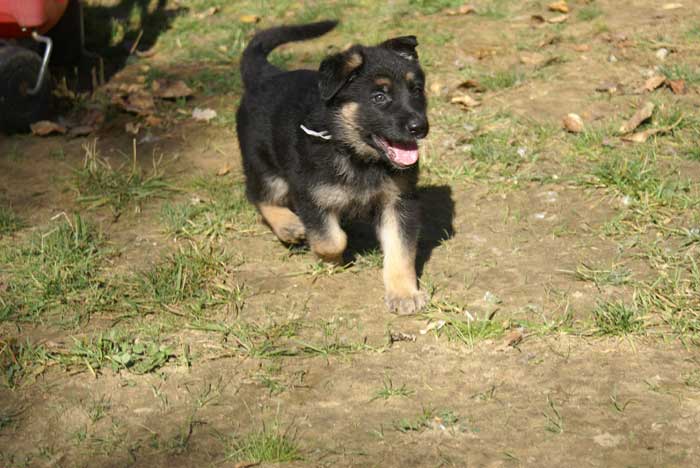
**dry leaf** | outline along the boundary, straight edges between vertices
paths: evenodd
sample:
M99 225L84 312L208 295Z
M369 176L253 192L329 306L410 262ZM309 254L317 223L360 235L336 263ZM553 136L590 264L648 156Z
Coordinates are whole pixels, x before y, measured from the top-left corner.
M566 2L566 1L561 0L563 1L558 1L550 4L549 3L548 8L550 11L554 11L562 13L567 13L569 12L569 8Z
M517 329L512 332L506 336L505 343L505 347L514 347L518 344L523 340L524 336L522 329Z
M216 175L219 176L223 176L227 174L231 171L232 168L230 164L227 163L217 171Z
M208 122L217 116L217 114L215 110L209 108L205 109L195 108L192 112L192 116L195 120L200 121Z
M250 14L245 14L247 15L241 15L238 20L242 23L249 24L253 24L258 23L261 19L259 16Z
M578 115L574 113L568 113L563 119L563 125L566 130L572 133L580 133L584 131L584 123L582 118Z
M469 79L457 85L458 90L459 89L470 89L474 91L475 92L483 92L486 90L485 89L477 80Z
M634 134L622 137L623 142L624 141L636 143L644 143L650 137L654 135L660 134L667 133L671 131L678 125L682 122L683 118L682 115L676 122L669 126L665 127L660 127L648 129L644 131L634 133Z
M86 136L92 133L95 129L95 127L88 125L80 125L72 128L68 132L68 136L71 138Z
M540 65L546 61L546 55L536 52L522 52L519 57L520 62L526 65L536 66Z
M580 44L573 46L573 50L579 52L587 52L591 50L591 46L588 44Z
M137 135L140 129L141 125L140 123L128 122L127 122L125 126L125 131L130 134L133 135Z
M472 108L481 105L481 103L470 96L465 94L465 95L456 96L452 98L450 102L454 104L458 104L466 108Z
M666 77L662 75L654 75L647 79L645 83L642 88L642 91L646 91L650 92L654 90L663 85L666 81Z
M547 19L547 22L551 24L559 24L564 22L568 20L568 15L564 14L560 15L558 15Z
M685 81L681 79L677 80L668 80L667 82L669 86L674 94L685 94L687 90Z
M54 122L46 120L41 120L43 121L38 121L30 125L31 132L35 135L42 136L46 136L55 133L65 134L67 130L64 126Z
M603 82L594 89L598 92L606 92L610 94L614 94L618 92L620 90L620 86L618 83L610 82Z
M416 337L414 334L410 334L402 332L395 332L391 331L389 337L390 337L390 341L391 343L403 341L415 342L416 341Z
M624 134L630 133L634 130L643 122L651 117L653 113L655 106L652 102L646 102L631 118L620 127L619 133Z
M435 81L430 84L429 88L431 95L438 96L440 96L446 93L447 87L442 84L441 82Z
M145 124L148 126L153 127L157 127L161 126L163 122L161 118L151 115L150 115L145 118Z
M220 11L220 8L214 6L209 8L203 12L197 14L195 18L202 19L203 19L207 17L212 16Z
M475 7L471 5L466 4L454 9L455 8L446 10L446 14L449 16L466 15L471 13L475 13L476 11Z
M244 462L239 462L234 465L234 468L249 468L260 465L260 462L248 462L242 461Z
M662 6L662 10L671 10L683 8L683 5L679 3L667 3Z
M161 80L155 80L152 84L152 90L155 97L166 99L174 99L191 96L193 92L186 84L184 81L180 80L175 81Z

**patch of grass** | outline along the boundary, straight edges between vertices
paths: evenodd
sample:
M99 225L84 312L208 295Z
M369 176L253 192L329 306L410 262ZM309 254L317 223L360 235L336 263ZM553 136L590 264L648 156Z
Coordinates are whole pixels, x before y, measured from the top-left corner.
M586 5L578 9L576 14L577 18L581 21L591 21L597 18L603 14L602 10L599 6L594 4L589 4L591 5Z
M0 361L1 383L8 388L13 389L20 387L31 376L36 376L42 372L50 359L50 353L41 345L32 344L29 340L19 343L11 339L7 340L0 338Z
M148 309L153 305L169 308L172 312L174 306L186 307L193 313L222 304L238 304L242 307L243 298L242 289L229 287L224 282L223 275L230 259L229 255L223 250L210 245L200 246L194 243L190 243L171 254L168 258L136 276L132 302L136 306Z
M393 397L408 397L414 394L416 392L406 387L405 383L399 387L395 387L391 378L386 375L383 382L383 387L375 392L375 394L370 401L381 399L387 400Z
M35 234L26 245L4 246L0 253L0 272L7 275L7 288L0 299L0 320L37 320L47 311L51 311L53 316L62 316L68 312L75 317L86 317L95 310L110 303L113 299L111 295L113 291L98 276L101 262L106 254L101 235L91 224L84 222L78 214L71 219L65 216L49 230L40 234Z
M360 268L374 269L378 269L382 268L383 262L383 254L380 248L376 248L371 250L365 251L356 255L356 257L354 261L354 265Z
M584 264L580 264L574 273L576 279L583 281L590 281L596 284L596 286L608 285L612 285L616 286L621 285L628 284L631 276L631 272L628 268L614 265L609 269L598 269L592 268Z
M685 31L684 35L687 39L696 41L700 41L700 24L695 24Z
M409 0L408 3L412 9L417 10L424 14L431 14L436 13L447 8L451 8L459 6L464 3L460 0Z
M78 201L86 204L91 209L103 206L108 206L117 214L132 202L137 204L136 210L140 209L137 205L150 198L165 196L174 189L164 181L159 169L160 161L154 159L152 173L145 177L136 162L136 153L135 146L130 168L126 171L123 166L115 170L108 161L100 156L97 147L97 139L92 142L83 146L85 153L83 167L74 172L73 190L78 194Z
M615 189L620 193L633 199L644 203L655 202L659 204L686 207L690 206L693 202L688 196L690 189L689 181L684 181L676 174L660 177L660 168L648 157L639 154L633 157L616 155L605 159L595 167L593 173L602 186Z
M199 70L192 76L188 80L188 84L194 89L198 89L202 91L204 95L211 96L218 96L236 93L240 93L242 89L242 81L239 73L231 73L230 65L222 66L208 66Z
M487 89L487 90L494 91L506 89L520 85L524 78L524 73L515 69L511 69L507 70L502 70L491 73L479 75L478 79L479 83Z
M460 305L444 301L431 302L431 310L425 315L432 323L428 326L439 336L444 334L449 340L458 340L472 348L476 342L492 338L496 338L502 336L505 332L503 325L493 320L491 316L483 318L475 317L470 313L465 311L465 307Z
M630 306L621 301L614 302L599 302L593 310L593 318L598 332L602 335L610 335L617 336L637 333L642 331L644 327L644 323L637 305Z
M459 419L452 410L446 409L439 411L433 409L424 407L420 415L415 418L403 418L393 422L394 429L403 433L420 431L432 427L443 430L456 425Z
M659 67L659 72L671 80L684 80L687 85L693 85L700 84L700 67L683 64L674 64L672 65L663 65Z
M94 424L106 416L107 412L111 409L111 402L110 398L105 395L103 395L98 398L92 399L88 401L84 408L89 419Z
M232 437L225 452L225 461L237 461L257 464L262 463L282 463L303 460L300 448L295 436L290 433L290 429L282 431L276 422L272 427L263 424L263 428L258 431L251 432L242 437Z
M161 212L161 218L166 227L167 232L174 236L190 238L201 235L211 238L218 238L230 231L241 234L249 232L257 223L257 211L246 199L242 184L234 183L228 178L218 177L216 178L199 178L194 181L193 188L200 194L189 201L177 204L166 203Z
M176 358L176 354L170 346L151 340L137 338L130 332L119 330L111 330L107 332L75 340L73 347L68 351L56 356L58 360L66 366L84 368L96 376L103 369L110 369L114 372L125 370L135 374L145 374L153 371L163 366L172 359Z
M0 206L0 236L9 235L21 229L25 224L22 219L18 216L8 207L4 206Z
M546 420L545 429L547 431L556 434L560 434L564 432L564 424L563 419L553 400L552 401L548 395L547 397L547 401L549 409L544 411L542 413Z
M477 10L477 14L484 17L494 20L500 20L508 18L510 14L510 10L511 0L491 0L486 2Z

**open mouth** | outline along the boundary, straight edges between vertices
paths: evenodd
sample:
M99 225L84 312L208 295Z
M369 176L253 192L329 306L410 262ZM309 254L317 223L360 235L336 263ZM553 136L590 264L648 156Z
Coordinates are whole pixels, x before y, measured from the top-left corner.
M417 163L419 157L418 154L418 146L415 141L410 143L399 143L391 142L383 138L376 135L371 135L374 141L384 152L392 163L401 168L407 168Z

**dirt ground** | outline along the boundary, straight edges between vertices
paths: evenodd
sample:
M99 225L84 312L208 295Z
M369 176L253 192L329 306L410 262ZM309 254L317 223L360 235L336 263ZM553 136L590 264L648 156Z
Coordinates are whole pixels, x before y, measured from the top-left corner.
M87 136L0 135L0 203L7 228L0 229L0 362L5 380L0 382L0 467L39 466L517 466L694 467L700 454L700 268L700 155L698 151L700 91L700 6L691 1L568 1L569 15L563 20L543 2L474 1L475 12L454 15L458 2L225 2L164 2L162 31L121 64L93 96L62 97L68 121L96 109L105 119ZM422 287L432 295L426 313L412 317L393 317L384 307L380 252L369 227L361 222L348 225L351 240L346 269L321 264L305 249L287 249L263 226L241 196L243 179L233 117L241 92L237 66L240 50L255 28L327 17L342 18L341 28L313 42L284 45L274 59L286 67L314 67L325 53L353 42L375 42L393 35L417 34L430 98L431 133L421 148L423 227L418 264ZM130 84L142 90L161 77L184 80L194 93L188 99L156 100L155 110L134 115L113 99ZM76 213L99 234L89 259L48 261L51 237L63 227L77 237ZM102 5L113 5L112 47L120 24L132 38L135 7L149 4L138 16L144 25L156 2L87 2L88 36ZM625 142L617 128L647 101L655 103L654 115L637 130L663 129L643 143ZM41 272L56 267L62 292L49 296ZM586 125L580 134L563 130L562 117L576 112ZM142 192L117 205L109 195L130 184ZM217 117L205 123L191 118L193 109L216 109ZM468 109L449 101L466 93L481 103ZM131 171L131 177L109 193L105 181ZM657 88L643 90L650 77L662 75L667 79ZM683 81L685 92L676 94L670 83ZM172 214L177 207L187 213L185 222ZM136 136L124 128L140 123ZM148 175L166 188L149 186ZM72 275L83 260L90 266Z

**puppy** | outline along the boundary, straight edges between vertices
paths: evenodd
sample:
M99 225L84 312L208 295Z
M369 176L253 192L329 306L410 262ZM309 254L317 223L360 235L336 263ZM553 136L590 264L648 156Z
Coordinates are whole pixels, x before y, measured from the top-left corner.
M296 244L306 240L313 252L325 261L341 263L348 238L341 226L342 220L362 216L372 216L384 254L383 271L386 304L391 312L404 315L418 312L427 302L427 295L418 289L415 262L420 223L416 187L418 176L418 140L425 137L429 130L423 72L418 61L416 36L397 37L372 47L357 45L323 60L318 71L307 70L283 71L270 64L266 57L276 46L320 36L337 26L333 20L303 25L277 27L258 32L242 54L241 71L245 90L237 115L237 132L243 160L247 196L279 239L286 244Z

